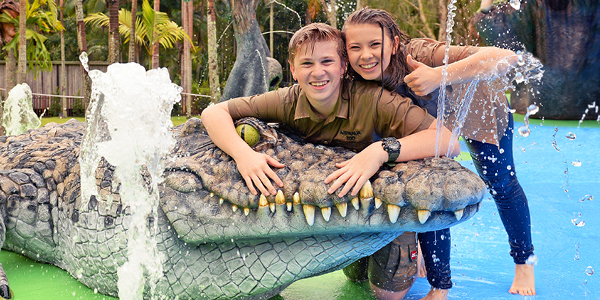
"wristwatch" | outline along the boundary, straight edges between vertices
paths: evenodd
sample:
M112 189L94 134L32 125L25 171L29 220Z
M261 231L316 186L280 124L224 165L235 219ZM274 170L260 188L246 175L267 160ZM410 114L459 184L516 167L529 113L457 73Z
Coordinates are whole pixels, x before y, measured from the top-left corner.
M400 153L401 148L401 144L400 143L396 138L392 137L387 137L382 139L382 146L385 151L388 152L389 157L387 162L388 164L390 163L394 164Z

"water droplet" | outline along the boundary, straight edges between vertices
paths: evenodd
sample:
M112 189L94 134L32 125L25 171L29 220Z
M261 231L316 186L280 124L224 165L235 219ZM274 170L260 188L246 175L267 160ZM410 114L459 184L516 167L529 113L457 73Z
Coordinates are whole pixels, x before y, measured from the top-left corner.
M571 221L575 226L579 227L583 227L585 225L585 221L581 219L582 214L580 213L578 213L575 217L575 212L574 215Z
M514 79L517 83L521 83L525 81L525 80L521 72L517 72L515 75L515 79Z
M522 136L524 137L528 137L530 133L530 131L528 127L524 126L520 126L518 129L518 133Z
M537 265L538 261L538 257L535 255L533 254L529 256L526 261L526 264L533 265Z
M576 139L576 135L574 133L570 132L566 135L566 137L567 139L574 140Z
M572 165L576 167L580 167L582 163L580 163L582 162L578 160L574 160L573 162L572 160Z
M503 154L504 153L504 149L502 148L500 148L499 151L500 154Z
M592 267L590 266L588 266L585 271L588 276L592 276L594 273L594 271Z
M579 201L581 202L585 202L583 201L589 200L589 201L593 200L593 196L591 195L586 195Z
M507 170L511 170L512 168L513 167L509 165L508 167L507 165Z

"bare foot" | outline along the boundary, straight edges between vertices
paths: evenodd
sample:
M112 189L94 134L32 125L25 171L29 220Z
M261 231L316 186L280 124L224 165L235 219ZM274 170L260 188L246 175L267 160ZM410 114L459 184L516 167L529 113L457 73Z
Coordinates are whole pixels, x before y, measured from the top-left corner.
M427 272L425 266L424 259L423 261L423 256L420 245L418 243L418 250L417 269L417 277L426 278L427 276Z
M519 294L525 296L536 295L535 286L534 265L528 264L516 264L515 269L515 276L511 288L509 289L509 293L514 294Z
M428 294L423 298L420 300L447 300L448 298L449 289L440 289L434 288L432 287Z

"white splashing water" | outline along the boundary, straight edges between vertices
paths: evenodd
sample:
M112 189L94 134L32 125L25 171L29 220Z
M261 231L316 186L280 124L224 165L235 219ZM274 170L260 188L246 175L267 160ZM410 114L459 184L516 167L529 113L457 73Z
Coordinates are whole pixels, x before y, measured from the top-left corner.
M510 0L510 2L509 2L512 7L516 10L520 10L521 6L521 0Z
M529 122L529 118L530 116L535 114L539 111L539 107L535 104L531 104L527 109L527 111L524 117L524 121L525 125L523 125L518 128L518 132L521 136L526 137L530 136Z
M14 88L9 91L8 97L4 102L4 107L3 105L4 112L2 118L2 124L6 130L6 135L18 135L24 133L30 129L38 128L42 123L33 110L32 96L32 92L30 88L25 82L21 84L17 84Z
M163 68L147 71L140 65L134 63L109 65L106 74L96 70L89 72L92 82L92 99L86 116L87 126L86 134L82 143L80 159L82 196L84 208L92 195L110 204L113 198L104 199L98 193L95 181L95 171L102 156L115 168L113 180L121 183L120 196L125 211L131 211L131 221L126 233L128 261L118 269L118 281L119 295L120 299L143 299L144 287L150 287L151 298L156 283L162 276L162 258L158 253L154 235L156 231L156 215L159 201L158 186L162 176L164 159L176 143L169 130L173 126L170 117L173 104L180 101L181 88L170 81L168 70Z

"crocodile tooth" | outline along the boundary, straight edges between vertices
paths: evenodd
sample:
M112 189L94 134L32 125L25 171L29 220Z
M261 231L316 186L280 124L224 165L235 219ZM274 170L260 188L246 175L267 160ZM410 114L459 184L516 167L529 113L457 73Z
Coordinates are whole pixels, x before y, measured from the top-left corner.
M286 202L286 205L287 211L291 212L292 210L293 205L292 202Z
M213 197L214 195L214 193L212 191L210 194L210 197Z
M322 209L321 207L321 212L325 221L328 222L329 222L332 210L331 207L323 207Z
M285 202L285 197L282 191L280 190L278 190L278 191L275 198L275 203L281 205L283 205Z
M300 204L300 197L298 192L295 192L293 196L293 204L295 205Z
M236 205L232 205L232 209L234 213L235 212L238 210L238 206Z
M369 180L366 180L368 181L364 184L359 193L359 195L361 199L368 199L373 198L373 189L371 184Z
M481 207L481 203L480 201L477 205L477 211L476 209L477 213L480 209Z
M219 199L219 203L221 206L224 202L224 199L222 198Z
M457 220L461 220L464 212L464 209L459 209L461 210L456 210L454 213Z
M378 209L380 206L381 208L382 203L383 203L381 199L375 197L374 200L375 204L375 208Z
M245 216L248 216L250 211L250 210L247 206L246 208L245 206L244 211Z
M356 197L352 199L351 202L353 206L355 209L356 210L358 211L359 209L359 201L358 197Z
M271 211L273 214L275 211L275 203L270 203L268 204Z
M388 204L387 206L388 214L390 221L395 224L399 216L400 211L400 207L396 205L392 204Z
M418 218L420 223L423 224L427 221L431 214L431 212L427 210L418 210Z
M343 218L345 218L347 214L347 203L338 203L340 204L336 204L336 206L340 214Z
M315 217L315 206L306 204L308 205L303 205L303 209L305 216L307 222L309 226L313 226Z
M267 202L266 196L263 195L265 194L261 194L259 200L259 205L260 207L264 207L268 205L268 200Z

